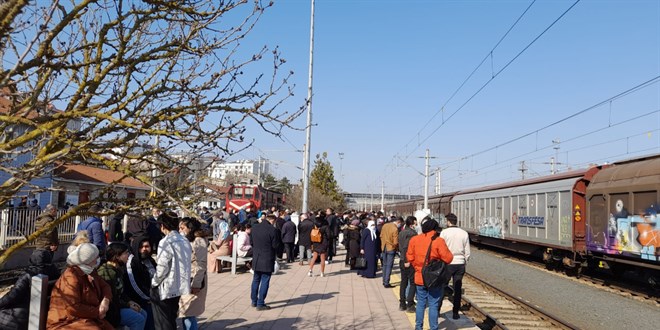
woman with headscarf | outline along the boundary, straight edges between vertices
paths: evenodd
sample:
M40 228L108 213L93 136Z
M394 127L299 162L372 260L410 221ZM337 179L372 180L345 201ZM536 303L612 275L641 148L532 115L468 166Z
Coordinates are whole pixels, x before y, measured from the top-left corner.
M359 226L359 221L356 217L347 227L344 231L343 235L344 239L343 245L347 247L346 260L346 265L350 265L350 270L354 269L355 263L356 258L360 256L360 241L361 239Z
M89 243L82 243L71 250L67 259L68 266L56 283L51 295L51 300L48 313L47 329L93 329L114 330L113 326L105 319L112 297L111 288L94 270L100 263L98 247Z
M207 266L207 273L220 273L222 270L222 262L216 258L218 257L231 255L232 251L230 246L230 242L232 239L232 233L226 220L220 215L223 213L217 213L213 215L214 234L213 232L214 239L208 244Z
M366 269L358 271L358 275L362 276L366 278L375 278L376 271L377 267L377 256L379 253L379 245L377 241L376 225L374 220L369 220L367 226L368 227L361 232L360 248L361 246L360 253L363 254L366 260Z

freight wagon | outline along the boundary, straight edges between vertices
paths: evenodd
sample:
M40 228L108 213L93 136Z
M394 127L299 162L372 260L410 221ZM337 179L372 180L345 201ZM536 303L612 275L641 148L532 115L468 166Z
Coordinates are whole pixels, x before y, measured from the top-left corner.
M639 271L653 284L660 280L660 228L658 224L660 193L660 155L647 157L548 176L467 190L431 197L436 203L429 205L434 215L441 221L448 212L456 213L460 226L467 231L473 241L541 257L549 265L562 266L579 274L583 266L608 268L617 273L633 269ZM419 205L419 201L406 201L405 209L396 203L386 205L388 210L400 210L403 215L412 214L411 205Z

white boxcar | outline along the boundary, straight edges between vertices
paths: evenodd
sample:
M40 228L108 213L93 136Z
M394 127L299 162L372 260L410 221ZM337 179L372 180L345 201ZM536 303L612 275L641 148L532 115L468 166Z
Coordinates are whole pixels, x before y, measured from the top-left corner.
M561 174L459 192L451 201L451 211L457 215L460 227L466 229L473 240L522 252L529 253L547 248L554 248L573 251L573 191L576 184L583 176L586 171L574 171Z

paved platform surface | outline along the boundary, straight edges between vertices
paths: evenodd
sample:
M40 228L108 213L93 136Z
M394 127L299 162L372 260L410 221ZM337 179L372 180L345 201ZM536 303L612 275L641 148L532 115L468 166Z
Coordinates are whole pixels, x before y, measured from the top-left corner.
M363 279L344 266L344 250L339 250L334 262L325 266L326 277L319 277L320 265L315 265L313 277L307 277L308 265L301 266L297 263L283 264L280 272L272 276L266 304L273 308L267 311L258 311L251 306L250 293L252 275L243 268L233 276L226 266L221 274L209 274L209 287L205 313L199 319L201 329L336 329L414 329L414 313L407 313L398 310L398 269L395 269L391 284L396 285L393 289L383 288L380 270L375 279ZM444 313L439 321L441 329L463 329L475 327L464 315L460 320L445 319ZM451 311L451 303L445 300L442 312ZM427 321L424 329L428 328Z

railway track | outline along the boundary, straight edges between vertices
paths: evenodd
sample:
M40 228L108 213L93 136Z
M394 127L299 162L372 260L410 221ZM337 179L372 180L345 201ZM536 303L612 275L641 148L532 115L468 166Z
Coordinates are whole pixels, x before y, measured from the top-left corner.
M480 251L486 253L531 267L549 273L566 278L579 283L617 294L624 297L651 304L660 307L660 290L655 290L647 286L633 284L612 278L601 273L591 274L585 271L578 277L572 275L568 275L560 269L548 269L543 262L532 259L526 255L519 256L508 251L501 252L488 246L473 244L479 247Z
M532 329L578 329L577 327L562 319L524 301L503 291L480 279L470 274L465 274L463 281L465 291L462 296L463 302L466 307L464 313L474 321L482 329L509 329L513 330Z

